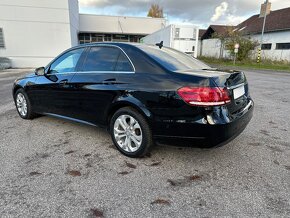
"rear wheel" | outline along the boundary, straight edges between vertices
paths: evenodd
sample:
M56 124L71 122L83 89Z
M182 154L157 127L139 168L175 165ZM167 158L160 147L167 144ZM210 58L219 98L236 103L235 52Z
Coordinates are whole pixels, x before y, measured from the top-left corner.
M126 107L118 110L113 116L110 123L110 131L112 139L115 145L120 152L127 156L132 157L141 157L145 155L149 150L153 144L151 131L147 121L146 121L142 115L132 108Z
M21 118L26 119L32 119L37 116L35 115L37 114L33 113L33 112L31 104L27 95L23 89L18 89L15 94L14 97L15 104L19 115L20 115Z

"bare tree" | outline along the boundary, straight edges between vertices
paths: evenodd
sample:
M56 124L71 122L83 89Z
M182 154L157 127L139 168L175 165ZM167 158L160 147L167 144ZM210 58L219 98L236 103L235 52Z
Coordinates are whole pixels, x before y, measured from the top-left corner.
M157 4L152 4L148 12L147 17L159 18L163 18L163 8Z

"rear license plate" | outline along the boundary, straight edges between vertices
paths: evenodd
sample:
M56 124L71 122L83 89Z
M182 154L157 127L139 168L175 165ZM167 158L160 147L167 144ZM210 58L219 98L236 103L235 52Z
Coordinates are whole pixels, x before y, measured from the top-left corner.
M241 86L233 90L234 99L236 99L244 95L245 94L245 90L244 86Z

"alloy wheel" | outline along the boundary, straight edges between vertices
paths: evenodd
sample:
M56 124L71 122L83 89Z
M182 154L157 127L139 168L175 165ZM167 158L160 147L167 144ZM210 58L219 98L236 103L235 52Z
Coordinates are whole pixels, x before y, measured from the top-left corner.
M114 136L117 143L120 148L127 152L133 152L137 151L140 147L142 143L142 130L140 125L136 119L129 115L121 115L115 120L114 127Z
M18 93L16 99L16 101L17 109L21 116L25 117L27 114L27 102L24 95L22 93Z

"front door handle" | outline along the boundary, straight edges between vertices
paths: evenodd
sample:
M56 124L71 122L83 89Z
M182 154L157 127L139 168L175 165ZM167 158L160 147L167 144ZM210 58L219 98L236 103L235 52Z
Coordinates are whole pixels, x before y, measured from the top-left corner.
M68 80L66 79L62 80L58 83L61 85L62 85L62 86L67 84Z
M112 84L116 83L116 79L114 78L109 78L111 79L107 79L102 82L104 84Z

